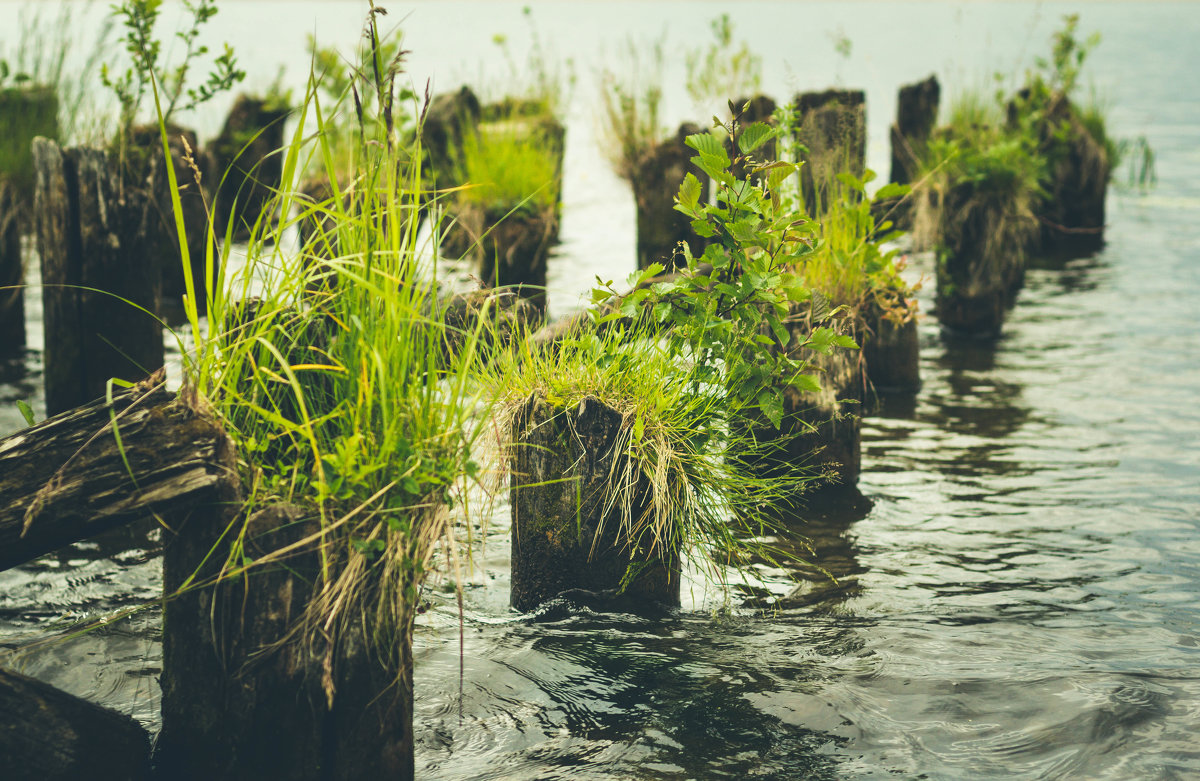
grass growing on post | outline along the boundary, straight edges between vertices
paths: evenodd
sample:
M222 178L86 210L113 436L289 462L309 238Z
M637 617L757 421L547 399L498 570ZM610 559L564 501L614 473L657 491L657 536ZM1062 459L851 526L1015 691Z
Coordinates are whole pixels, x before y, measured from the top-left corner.
M490 212L506 213L511 210L541 213L555 209L559 196L558 159L544 133L535 128L527 132L501 125L483 125L478 136L469 134L464 138L460 178L469 184L455 193L459 204L474 204Z
M447 519L457 488L477 470L470 456L478 401L470 383L477 333L468 333L460 350L444 350L447 332L437 299L436 268L417 242L418 210L426 195L421 179L419 134L404 143L396 129L398 112L420 107L394 102L400 57L382 62L374 10L364 33L365 59L377 67L355 74L354 95L368 95L380 121L359 124L361 144L338 146L349 158L341 160L326 127L328 115L311 80L292 141L284 151L284 186L278 194L282 223L274 227L261 220L253 229L242 276L209 287L208 322L202 325L194 299L187 302L197 349L185 355L186 387L210 402L237 446L249 506L285 501L311 509L319 519L320 533L305 542L320 553L320 576L297 637L316 648L337 648L331 640L354 625L365 627L374 654L386 665L404 664L421 582L429 570L435 544L451 535ZM331 179L333 196L316 204L294 196L303 172L314 160ZM287 558L286 549L248 563L236 542L228 548L222 578L236 577L253 566ZM298 222L316 217L319 225L297 252L288 250L282 234ZM335 175L347 167L353 174L349 183Z

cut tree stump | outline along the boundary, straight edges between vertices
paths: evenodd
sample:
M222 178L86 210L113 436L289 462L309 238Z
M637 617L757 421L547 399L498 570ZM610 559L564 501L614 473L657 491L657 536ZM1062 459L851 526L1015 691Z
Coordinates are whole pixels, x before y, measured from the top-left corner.
M0 440L0 569L7 569L74 542L115 527L156 516L170 524L177 514L219 497L224 484L234 479L231 445L222 428L194 402L168 392L163 385L148 382L115 395L112 404L98 402L55 417ZM116 432L110 417L116 414Z
M0 668L0 777L8 781L137 781L148 778L150 743L146 730L134 719L61 691L46 683Z
M52 140L37 138L32 142L37 178L35 215L42 268L45 343L44 370L47 412L54 415L103 397L109 378L138 381L163 366L162 328L154 313L158 312L162 275L160 258L152 257L144 246L147 219L152 209L135 191L123 188L119 175L103 150L84 148L63 150Z

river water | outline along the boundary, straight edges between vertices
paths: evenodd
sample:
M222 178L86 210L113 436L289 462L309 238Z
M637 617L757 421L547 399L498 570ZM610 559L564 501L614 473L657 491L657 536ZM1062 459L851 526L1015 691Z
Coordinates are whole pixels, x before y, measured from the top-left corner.
M764 88L778 95L840 83L868 88L871 164L886 172L886 133L898 86L938 72L946 88L985 83L994 70L1012 71L1042 50L1063 12L1079 10L1083 29L1104 34L1087 72L1110 105L1110 126L1117 136L1145 135L1158 155L1158 186L1147 194L1119 188L1110 193L1106 247L1088 257L1035 259L1002 338L995 343L946 342L931 319L922 323L922 390L864 421L862 499L807 514L791 527L814 541L820 563L840 579L839 587L805 569L760 572L765 590L783 594L793 574L802 585L780 611L724 610L720 592L694 581L679 611L643 616L592 612L587 606L555 604L530 617L508 611L506 507L498 503L486 548L467 580L464 641L445 584L431 584L434 608L421 618L416 637L416 728L418 777L443 779L924 778L1044 778L1167 779L1200 777L1200 446L1200 56L1200 6L1180 3L1013 4L729 3L764 62ZM21 648L25 671L156 726L159 661L158 611L151 607L80 637L62 639L68 627L144 604L158 594L157 532L130 530L79 545L0 575L0 648ZM647 39L665 31L674 46L697 40L720 6L699 3L535 3L533 16L543 37L574 58L579 79L569 115L563 239L551 269L551 308L561 315L596 274L621 277L633 266L632 199L606 168L593 138L591 72L630 33ZM458 78L501 67L490 35L500 29L518 43L525 29L518 5L448 2L415 4L405 24L415 75ZM259 66L302 68L305 31L359 30L359 4L245 2L223 8L223 21L275 19L277 39L250 52ZM15 399L39 405L40 314L35 304L29 312L31 352L0 379L0 434L20 428ZM668 119L695 114L681 88L668 89ZM849 59L834 53L839 35L853 43ZM913 272L932 274L929 257L915 256ZM229 33L240 52L249 33Z

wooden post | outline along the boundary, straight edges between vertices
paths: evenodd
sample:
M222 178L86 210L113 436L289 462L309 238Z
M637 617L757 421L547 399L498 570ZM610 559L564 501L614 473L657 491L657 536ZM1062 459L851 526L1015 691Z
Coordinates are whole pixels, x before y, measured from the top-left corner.
M973 182L962 182L951 187L942 197L940 208L936 273L936 307L938 319L944 328L953 333L988 338L999 334L1010 306L1023 281L1027 243L1026 235L1002 226L1017 219L1006 214L1007 203L978 199ZM1009 236L1007 240L996 240L996 236ZM1036 236L1035 226L1027 235Z
M915 393L921 386L919 364L919 341L917 323L915 316L901 322L897 322L882 315L876 308L872 307L867 314L867 331L861 341L862 357L870 385L878 392Z
M1074 254L1088 254L1103 247L1107 189L1112 162L1102 141L1093 137L1066 96L1057 94L1050 98L1040 130L1040 151L1050 163L1049 178L1045 194L1037 210L1041 233L1041 246L1047 249ZM1010 122L1017 121L1011 114L1014 108L1010 106Z
M146 730L133 719L61 691L43 682L0 668L0 776L7 781L141 781L149 777L150 740Z
M891 151L891 164L890 179L892 183L909 184L917 178L926 154L928 141L936 123L940 100L940 84L933 75L921 82L900 87L898 98L897 117L890 129ZM902 199L898 197L871 204L879 222L885 214L899 230L912 230L914 212L913 197L928 197L927 192Z
M164 616L163 724L155 762L164 776L181 781L220 779L231 781L272 778L306 781L389 779L413 779L411 623L399 648L385 651L400 656L400 672L388 672L359 623L346 630L332 629L317 640L296 629L320 582L319 525L314 513L289 505L271 505L243 521L216 508L201 509L177 523L164 548L164 582L167 595L176 594L190 578L204 585L168 598ZM274 562L261 564L213 585L236 542L243 544L234 563L262 559L291 545L292 553Z
M458 92L439 94L431 102L421 129L427 164L427 173L432 176L436 186L441 190L461 184L458 174L462 158L464 138L478 135L482 108L477 97L469 87L463 85Z
M794 102L798 113L797 140L809 150L803 157L804 164L800 173L806 209L811 214L818 215L824 212L831 201L836 174L847 172L861 178L865 171L866 134L865 93L861 90L831 90L797 94Z
M623 592L633 599L680 605L680 572L678 559L667 565L660 557L633 550L621 531L622 508L606 501L614 475L623 472L615 451L624 416L591 396L570 410L558 409L534 393L517 415L510 433L514 451L512 469L512 557L511 604L524 612L563 592L578 589L595 592L617 592L630 567L645 567ZM635 519L648 508L649 492L645 485L633 486L634 504L630 512Z
M89 402L103 395L109 377L138 381L163 365L162 328L153 315L158 311L161 271L159 260L142 251L143 217L148 210L138 193L122 188L119 174L113 170L104 150L82 148L63 150L52 140L38 138L32 142L38 183L35 207L39 251L41 255L44 310L46 403L48 413L55 414Z
M62 414L0 440L0 569L7 569L74 542L118 526L157 516L169 524L173 514L216 497L220 483L233 479L228 442L222 429L192 401L167 392L160 377L114 395L112 405L102 401Z
M182 299L186 292L180 239L176 223L159 127L155 125L135 127L131 132L129 158L124 162L125 202L134 209L145 209L140 218L134 210L127 219L136 220L138 227L134 234L135 253L149 258L159 270L162 278L159 298L162 310L168 322L184 323ZM170 161L176 179L197 306L203 315L206 310L206 291L211 282L205 275L206 247L210 240L207 198L202 182L197 181L199 165L202 160L195 131L169 124L167 130Z
M796 346L807 339L816 324L835 328L834 322L816 323L794 304L790 326L790 338L786 348L795 358L809 361L808 373L817 377L821 386L819 392L806 392L790 386L784 390L783 417L781 426L777 429L765 423L755 426L754 435L759 450L747 455L763 474L785 476L799 468L824 475L825 479L808 485L803 499L819 496L840 496L857 485L861 463L861 417L866 388L863 359L859 350L836 348L827 355ZM862 334L851 333L852 337L861 344Z
M25 325L23 260L21 250L21 233L15 188L0 175L0 361L20 355L26 344Z
M923 161L926 145L936 123L940 100L940 84L934 75L924 81L900 87L898 97L897 118L890 131L891 143L891 161L890 182L905 184L913 181Z
M234 238L243 240L249 237L251 227L266 214L281 184L284 159L278 151L284 146L284 122L290 111L287 106L271 105L266 101L241 94L236 100L218 137L209 144L207 156L210 187L215 187L215 228L221 236L232 221Z
M696 124L686 123L680 126L675 136L651 148L634 168L632 184L637 213L637 262L639 268L645 268L655 262L661 263L669 270L680 264L675 252L680 242L687 242L694 255L703 252L704 242L691 227L691 221L684 215L674 209L674 201L680 185L688 171L697 174L702 186L701 202L707 202L709 196L710 178L689 162L696 153L684 144L687 136L703 132Z

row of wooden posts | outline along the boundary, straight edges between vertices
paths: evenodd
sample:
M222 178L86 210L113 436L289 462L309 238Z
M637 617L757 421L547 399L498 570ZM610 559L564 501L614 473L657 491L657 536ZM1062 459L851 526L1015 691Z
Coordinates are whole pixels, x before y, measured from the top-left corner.
M311 574L303 557L248 581L208 584L217 564L206 559L224 529L238 516L241 498L233 445L199 400L166 392L158 375L106 402L86 402L101 394L94 386L80 386L73 396L55 394L54 418L0 441L0 567L10 567L120 524L165 520L164 590L173 594L191 578L204 587L185 590L166 603L164 616L163 729L158 741L159 772L173 778L411 778L413 773L411 665L399 681L385 677L364 649L338 654L345 666L328 672L319 649L297 648L265 655L262 650L284 638L310 595ZM10 672L0 671L0 755L12 757L13 778L141 778L147 773L149 741L137 723ZM514 525L569 507L569 524L616 530L599 501L576 508L573 502L607 474L621 415L590 398L562 417L533 397L517 419L518 455L512 491ZM105 208L121 199L101 153L38 144L38 222L43 260L65 256L71 284L90 286L100 280L83 260L116 266L138 243L121 242L127 231ZM882 328L864 343L863 357L842 350L823 367L825 396L789 399L790 410L818 428L790 457L807 458L823 447L825 460L837 461L842 486L854 486L859 470L859 413L871 386L914 392L919 383L915 328L886 336ZM539 542L537 528L513 529L512 605L525 611L571 588L600 593L615 588L630 562L616 539L600 545L601 554ZM669 258L690 227L675 219L669 203L689 162L681 144L685 130L654 152L660 163L634 184L638 213L638 263ZM802 127L815 171L823 153L832 165L849 160L860 175L865 161L865 106L861 92L834 91L799 100ZM53 340L84 340L97 356L108 340L124 346L123 332L100 328L119 313L100 308L105 297L76 294L71 299L46 297L48 398ZM913 151L929 137L937 110L937 83L932 80L901 91L901 108L893 133L893 180L904 181L915 173ZM297 508L272 507L250 519L249 544L269 545L263 552L304 537L306 520ZM490 246L471 240L478 263L525 263L531 271L522 284L544 286L545 257L526 264L523 252L506 252L497 235ZM448 149L472 129L461 120L473 99L461 92L443 104L444 124L432 123ZM161 336L132 362L121 364L133 351L122 346L99 373L137 378L145 366L161 365ZM645 574L634 590L667 603L679 603L679 577L669 564ZM541 443L555 445L562 458L521 461ZM77 334L51 334L49 321L70 316ZM338 678L337 697L330 700L320 683L328 673ZM544 328L536 338L551 339L564 332L561 323ZM519 279L515 267L496 271L500 279ZM465 229L482 236L489 216ZM121 429L120 449L111 434L113 414ZM149 289L162 282L159 270L151 281L131 280ZM820 178L805 182L817 198Z

